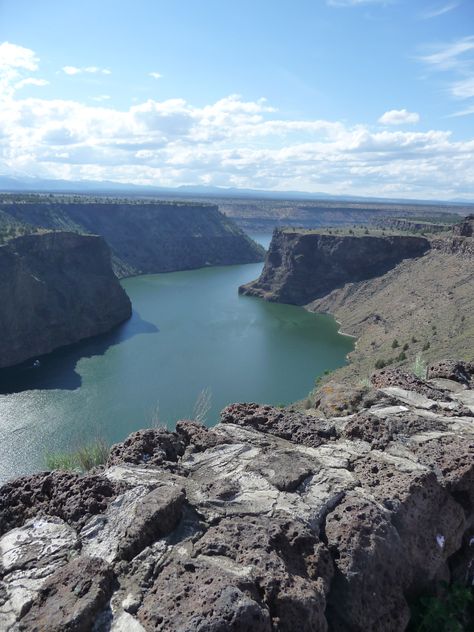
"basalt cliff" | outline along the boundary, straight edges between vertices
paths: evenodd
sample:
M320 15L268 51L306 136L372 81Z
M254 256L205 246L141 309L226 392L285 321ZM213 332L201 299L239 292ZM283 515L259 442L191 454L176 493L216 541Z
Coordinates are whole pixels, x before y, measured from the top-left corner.
M356 348L349 356L350 364L337 372L341 379L368 378L376 365L411 366L416 357L421 356L427 361L451 355L468 360L474 337L474 240L473 236L474 216L469 216L452 229L452 235L428 238L408 235L383 235L381 230L359 235L326 233L290 229L276 230L260 278L240 288L241 292L270 300L302 305L311 311L332 314L341 324L341 330L358 338Z
M0 488L0 629L6 632L46 631L105 632L403 632L410 621L410 610L423 594L443 591L441 582L457 581L468 586L474 578L474 363L445 361L430 365L426 380L391 368L373 374L370 386L339 390L335 407L334 390L326 388L313 414L253 404L233 404L222 411L220 424L210 429L191 421L179 421L173 433L160 428L138 431L112 448L106 467L84 475L63 471L45 472L17 479Z
M189 202L164 202L153 200L106 199L74 196L28 196L21 198L5 195L0 200L0 211L13 222L22 222L29 226L45 228L51 230L66 230L103 236L111 248L114 269L119 277L143 274L193 269L209 265L221 265L251 263L264 260L264 250L244 233L233 221L222 214L215 205Z
M110 251L103 238L66 232L45 232L15 238L0 246L0 294L2 301L0 312L0 368L18 364L27 360L50 352L57 348L108 331L131 316L131 303L112 270Z

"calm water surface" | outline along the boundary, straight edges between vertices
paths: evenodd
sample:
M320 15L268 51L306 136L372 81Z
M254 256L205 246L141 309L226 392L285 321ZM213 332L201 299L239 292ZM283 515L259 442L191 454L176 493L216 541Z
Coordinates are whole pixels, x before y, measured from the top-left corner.
M291 402L301 398L312 388L315 378L325 370L341 366L353 345L352 339L338 334L336 321L329 317L310 314L299 307L266 303L262 300L238 295L237 286L259 276L261 263L130 278L122 282L135 307L132 319L109 334L44 357L40 369L26 369L14 374L3 372L0 379L0 480L43 468L45 453L67 449L99 434L111 442L121 440L131 431L148 426L156 415L171 428L177 419L190 417L197 395L206 387L212 394L212 406L208 421L210 426L218 420L218 413L226 404L237 401L255 401L274 404Z

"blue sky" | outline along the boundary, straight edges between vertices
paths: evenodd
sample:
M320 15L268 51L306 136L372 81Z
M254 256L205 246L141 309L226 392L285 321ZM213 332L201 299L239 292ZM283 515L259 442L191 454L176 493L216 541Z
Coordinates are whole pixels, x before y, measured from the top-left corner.
M442 199L474 199L474 0L317 0L281 1L147 0L0 0L0 174L61 178L107 180L167 186L202 184L270 189Z

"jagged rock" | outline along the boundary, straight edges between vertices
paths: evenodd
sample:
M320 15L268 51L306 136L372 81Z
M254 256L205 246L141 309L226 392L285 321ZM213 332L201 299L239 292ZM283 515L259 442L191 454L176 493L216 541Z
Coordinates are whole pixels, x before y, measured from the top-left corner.
M116 444L112 446L107 464L108 466L124 464L128 463L133 464L141 464L149 467L154 466L168 466L173 470L173 464L177 463L179 457L183 455L185 450L185 443L182 437L175 433L171 433L163 429L158 428L152 429L140 430L132 434L122 443Z
M202 451L206 449L217 445L224 442L224 439L202 424L192 420L179 420L176 424L176 433L183 438L185 445L190 446L197 451Z
M57 570L43 585L38 596L27 613L21 618L18 627L18 632L42 632L46 630L50 632L90 632L97 617L97 613L107 602L112 594L114 587L115 578L112 568L102 560L95 558L79 557Z
M332 574L332 563L327 550L307 528L290 521L286 522L261 518L247 519L225 519L209 529L194 547L193 556L183 562L168 564L161 573L137 615L148 630L236 630L288 631L317 632L327 630L324 614L326 593Z
M330 381L322 386L317 392L314 401L314 407L319 409L326 417L335 417L348 415L377 404L387 404L391 403L391 399L379 391L363 386L354 387Z
M0 538L0 631L15 630L15 622L27 612L46 580L60 567L66 564L69 558L77 554L79 543L76 532L59 518L36 518L26 522L24 526L12 529Z
M466 386L470 386L474 373L474 362L466 362L448 359L432 363L427 367L427 379L446 379L458 382Z
M130 560L146 547L173 530L179 522L185 497L183 490L171 485L164 485L150 491L147 487L139 486L129 490L111 502L104 513L94 517L82 528L81 537L84 552L91 557L99 557L108 562L113 562L117 560Z
M352 416L343 429L342 436L352 439L359 439L370 443L372 448L383 450L394 440L404 440L408 437L422 432L437 431L444 431L448 429L448 425L440 418L427 418L408 412L404 410L392 411L398 413L388 417L383 414L383 409L363 413Z
M220 423L210 430L190 421L179 422L176 432L161 430L138 431L113 449L111 459L100 476L52 473L19 479L0 489L4 534L0 541L0 628L12 632L35 630L91 630L95 632L271 631L404 632L410 616L409 602L425 591L434 591L438 581L471 577L474 566L474 420L465 403L474 393L471 388L443 389L409 375L390 372L379 383L391 394L353 414L322 419L310 414L255 404L234 404L224 409ZM42 518L49 513L63 518Z
M15 527L21 526L28 518L38 515L58 516L73 526L80 529L91 516L103 512L109 503L120 491L120 485L112 482L102 476L88 475L81 475L70 472L55 471L36 474L19 478L5 484L0 490L0 535Z
M463 221L453 227L453 235L463 237L474 237L474 215L472 214L465 217Z
M445 400L447 397L446 393L439 389L434 388L424 380L420 379L415 375L397 368L385 368L373 373L370 379L373 386L379 389L391 387L399 388L412 393L417 393L429 399L436 400Z
M337 436L334 423L328 423L323 420L309 417L303 413L283 411L277 408L251 403L249 404L233 404L225 408L221 413L221 422L250 427L283 438L290 439L307 446L316 447Z

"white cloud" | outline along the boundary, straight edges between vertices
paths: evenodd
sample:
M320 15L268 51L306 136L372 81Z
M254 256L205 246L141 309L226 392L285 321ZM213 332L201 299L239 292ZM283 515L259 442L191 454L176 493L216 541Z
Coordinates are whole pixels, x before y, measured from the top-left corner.
M106 101L111 99L111 96L109 95L103 94L105 95L99 95L91 97L91 99L97 102L101 102Z
M17 69L32 71L36 71L38 68L38 64L39 60L32 50L7 42L3 42L0 46L0 71L3 72L6 70Z
M454 1L441 5L434 6L421 14L421 19L430 19L438 17L452 11L458 7L460 3L458 1Z
M149 99L125 109L98 102L89 104L67 99L23 98L13 92L8 98L0 98L0 172L76 180L89 179L173 186L202 182L219 185L282 190L294 189L340 193L418 197L474 197L474 140L453 141L449 130L414 131L374 128L366 124L349 125L337 120L284 118L264 99L249 101L238 95L231 95L198 107L181 98L160 101ZM32 51L9 59L8 72L36 72L38 61ZM416 114L396 109L381 116L411 122ZM15 77L14 84L30 77ZM105 94L92 98L104 100Z
M65 66L61 68L63 72L68 75L74 75L86 73L91 74L99 74L110 75L111 71L108 69L95 66L80 67L72 66Z
M451 43L438 46L434 53L420 57L422 61L438 70L445 70L456 69L463 65L465 54L474 50L474 36L469 36Z
M384 113L378 120L379 123L386 125L393 125L414 124L419 122L420 118L419 114L415 112L410 112L405 109L399 110L391 110Z
M454 97L461 99L474 98L474 76L473 76L466 79L453 83L451 87L451 92Z
M161 73L157 72L151 72L150 71L149 76L157 80L163 77L163 75Z
M463 38L451 43L438 46L434 53L419 58L434 70L446 73L449 78L449 82L447 88L449 94L455 99L461 99L465 100L474 99L474 34ZM462 111L456 112L451 116L465 116L473 113L474 103L473 103Z

